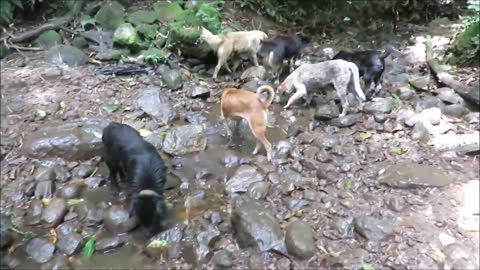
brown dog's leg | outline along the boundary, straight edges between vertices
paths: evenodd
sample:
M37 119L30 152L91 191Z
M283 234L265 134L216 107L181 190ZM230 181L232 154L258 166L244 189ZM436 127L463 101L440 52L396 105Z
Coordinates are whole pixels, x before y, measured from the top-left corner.
M253 134L258 140L255 148L252 154L255 155L257 154L260 148L260 142L263 144L267 153L267 158L270 162L271 158L271 150L272 146L270 142L266 139L265 135L266 129L265 121L263 115L255 115L254 117L250 117L248 120L250 128Z
M227 134L226 134L229 139L230 140L232 136L231 130L229 128L228 124L228 120L225 116L223 111L223 107L221 107L220 116L220 120L223 122L224 126L225 129Z

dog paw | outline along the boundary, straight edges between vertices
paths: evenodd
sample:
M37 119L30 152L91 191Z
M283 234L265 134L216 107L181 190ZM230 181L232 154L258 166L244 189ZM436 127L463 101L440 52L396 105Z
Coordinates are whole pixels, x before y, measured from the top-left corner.
M284 109L288 109L289 107L289 105L286 105L282 108Z

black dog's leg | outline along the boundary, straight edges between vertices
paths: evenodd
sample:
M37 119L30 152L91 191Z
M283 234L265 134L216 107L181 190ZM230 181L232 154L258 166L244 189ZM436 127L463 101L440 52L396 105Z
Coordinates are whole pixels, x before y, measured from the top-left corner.
M110 183L111 189L114 194L118 194L120 191L119 185L117 179L117 175L121 170L118 169L109 159L105 158L105 161L109 169L109 173L108 180Z
M137 207L139 199L138 197L138 193L136 192L135 191L132 195L130 205L128 212L129 212L129 217L132 217L135 213L135 211Z

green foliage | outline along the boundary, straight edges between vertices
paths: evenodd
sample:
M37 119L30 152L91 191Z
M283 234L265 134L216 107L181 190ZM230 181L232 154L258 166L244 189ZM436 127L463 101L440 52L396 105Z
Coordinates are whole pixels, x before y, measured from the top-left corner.
M474 64L480 55L480 18L479 14L480 10L480 2L477 0L468 0L468 9L472 15L468 17L463 21L463 31L456 35L453 45L453 50L447 58L448 62L455 65L458 64Z
M20 0L1 0L0 3L0 25L6 25L12 22L14 13L17 9L23 9L22 1Z
M82 251L84 259L89 260L95 251L96 236L92 236L86 243Z
M165 51L155 48L150 48L147 50L145 50L141 53L144 58L145 62L147 62L156 65L154 64L166 63L167 61L167 55L165 52Z

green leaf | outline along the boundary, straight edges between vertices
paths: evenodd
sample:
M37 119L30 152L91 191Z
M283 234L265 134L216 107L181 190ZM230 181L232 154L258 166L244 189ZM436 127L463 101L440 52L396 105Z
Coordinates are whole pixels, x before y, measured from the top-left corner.
M160 134L160 136L164 141L166 139L167 135L168 134L164 132Z
M360 137L364 140L366 140L372 137L372 132L371 134L368 130L367 132L364 132L360 133Z
M154 240L148 244L147 247L148 248L165 248L170 246L169 242L165 240Z
M362 269L365 270L375 270L375 268L370 264L366 263L362 263Z
M67 200L67 206L70 206L68 207L73 206L79 204L79 203L84 201L83 197L82 199L71 199Z
M401 148L397 146L391 148L392 152L396 153L397 154L401 155L403 152Z
M390 94L392 98L396 99L396 100L400 99L400 97L398 93L392 92Z
M354 182L350 179L346 182L345 187L347 189L352 189L353 183Z
M112 104L108 104L102 107L106 112L111 113L115 112L119 107L120 106Z
M95 246L96 238L95 236L92 236L86 243L82 251L84 259L89 260L93 254L95 250Z

